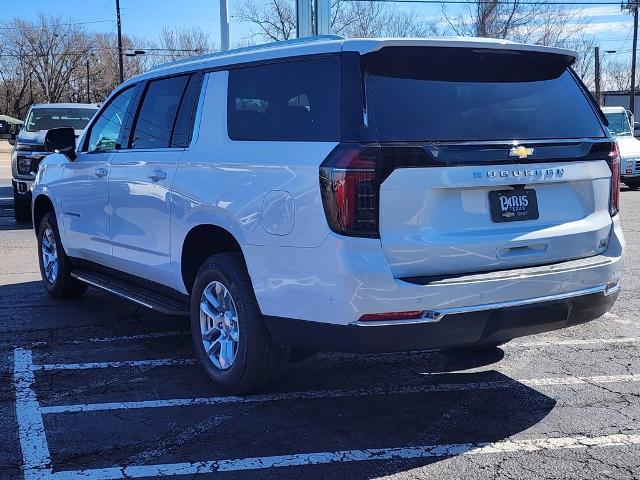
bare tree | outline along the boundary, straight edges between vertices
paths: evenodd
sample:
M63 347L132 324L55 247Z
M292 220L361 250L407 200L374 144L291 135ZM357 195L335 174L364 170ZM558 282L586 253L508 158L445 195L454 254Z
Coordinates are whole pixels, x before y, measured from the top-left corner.
M285 0L272 0L264 6L260 5L254 0L248 0L239 7L234 17L241 21L252 24L255 28L249 36L249 39L261 38L267 41L287 40L295 37L296 33L296 18L294 5L291 1Z
M373 1L369 2L363 1L351 2L344 0L334 0L331 6L331 30L336 34L348 37L356 37L363 38L377 36L420 36L433 35L436 31L434 22L420 22L413 12L399 11L380 2ZM237 11L235 15L240 21L251 24L253 28L247 40L259 39L265 41L287 40L296 37L296 24L295 7L292 0L272 0L265 5L259 5L253 0L246 0Z
M51 102L58 102L67 95L77 81L75 71L84 63L84 59L89 53L93 46L91 39L87 34L76 26L68 24L64 24L61 17L46 17L41 15L38 22L32 24L23 20L15 19L6 24L4 41L9 47L8 58L13 59L13 70L28 70L31 76L33 88L38 90L44 101Z

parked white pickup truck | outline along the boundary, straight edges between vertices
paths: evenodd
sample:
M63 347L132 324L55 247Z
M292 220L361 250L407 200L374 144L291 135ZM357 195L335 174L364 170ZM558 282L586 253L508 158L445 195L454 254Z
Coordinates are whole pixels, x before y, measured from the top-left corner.
M640 188L640 141L634 137L634 130L636 126L640 126L634 120L633 114L621 106L601 107L609 123L608 128L617 141L620 158L621 181L626 184L629 188L634 189Z

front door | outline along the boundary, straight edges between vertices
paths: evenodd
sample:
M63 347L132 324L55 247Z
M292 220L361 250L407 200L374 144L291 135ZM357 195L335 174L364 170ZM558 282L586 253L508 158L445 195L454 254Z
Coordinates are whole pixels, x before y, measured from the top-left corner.
M127 144L111 161L109 192L111 211L111 242L113 246L114 268L127 273L167 285L172 285L170 254L170 222L171 188L179 159L188 143L188 136L185 129L190 129L192 112L198 84L196 75L181 75L149 81L145 88L137 116L133 119Z
M136 88L130 87L115 95L109 102L96 116L92 123L75 160L66 164L63 172L62 207L63 227L65 231L65 244L70 256L81 258L110 266L112 255L109 234L110 225L109 192L110 161L117 153L117 146L122 134L122 128L126 119L127 110Z

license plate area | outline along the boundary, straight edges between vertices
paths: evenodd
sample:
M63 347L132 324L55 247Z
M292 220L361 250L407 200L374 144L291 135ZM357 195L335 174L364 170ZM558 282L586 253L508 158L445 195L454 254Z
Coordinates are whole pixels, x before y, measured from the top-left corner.
M517 221L534 220L539 218L537 198L535 189L513 189L509 190L489 191L489 199L492 221L498 223Z

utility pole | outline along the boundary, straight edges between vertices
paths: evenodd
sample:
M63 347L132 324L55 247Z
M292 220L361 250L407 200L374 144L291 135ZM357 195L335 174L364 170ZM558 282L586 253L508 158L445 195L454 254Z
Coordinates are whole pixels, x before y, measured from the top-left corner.
M118 54L119 64L119 79L121 84L124 80L123 65L123 53L122 42L121 25L120 4L120 0L116 0L117 27Z
M229 37L229 23L228 4L228 0L220 0L220 24L221 46L221 50L224 51L229 50L230 46Z
M622 6L623 9L627 9L634 17L634 32L633 37L632 60L631 83L629 103L629 109L633 114L635 111L636 69L637 35L638 37L638 0L628 0L626 4Z
M86 66L87 94L87 103L91 103L90 100L90 73L89 56L87 56L86 62Z
M602 105L601 96L601 77L600 54L600 50L597 45L595 48L595 95L598 105Z

